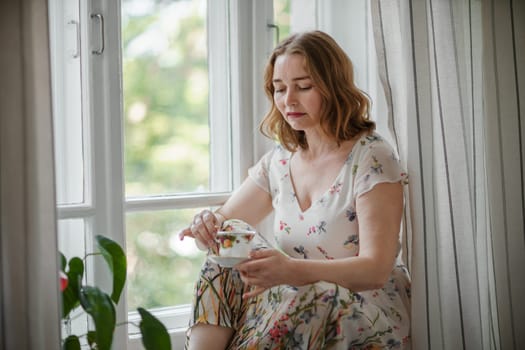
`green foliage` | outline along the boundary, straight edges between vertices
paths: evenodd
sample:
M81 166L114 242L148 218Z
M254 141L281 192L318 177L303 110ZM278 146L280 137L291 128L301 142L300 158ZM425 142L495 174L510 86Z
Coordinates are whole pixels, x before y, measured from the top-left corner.
M171 345L169 336L167 332L165 332L165 326L154 317L153 315L143 308L139 307L137 310L141 316L142 320L140 323L140 329L143 335L142 342L146 349L170 349Z
M82 281L84 277L84 263L79 257L72 257L68 263L66 257L61 253L61 266L67 276L67 285L62 292L63 310L63 320L66 324L71 322L71 314L77 307L81 307L84 312L92 318L95 330L90 330L86 336L89 349L110 350L116 325L116 315L115 306L118 302L126 280L126 259L123 251L119 244L108 238L98 235L96 240L100 253L95 255L103 255L113 278L112 293L111 297L99 288L95 286L83 285ZM149 339L143 343L146 350L167 350L171 349L169 334L161 322L148 312L143 309L139 311L142 317L140 329L144 339ZM67 334L63 342L63 349L68 350L80 349L80 336ZM64 270L68 266L67 272Z
M209 178L208 75L206 40L206 17L199 10L199 2L157 2L149 12L138 15L124 16L122 32L123 42L123 76L125 128L125 160L126 194L130 196L202 191L208 189ZM165 45L161 50L143 43L156 41L161 37ZM186 13L174 19L169 17L170 13ZM168 26L164 24L168 19L174 24ZM124 10L127 2L123 2ZM140 42L140 50L136 49Z
M85 286L81 288L79 296L81 306L92 318L94 322L96 331L95 334L95 341L98 349L110 349L112 343L113 335L116 325L116 311L111 298L97 287Z
M113 288L111 298L116 304L118 304L120 296L125 284L127 267L126 256L122 248L115 242L105 237L98 235L96 239L101 252L105 259L113 276Z
M79 338L75 335L70 335L64 340L63 349L68 350L80 350L81 348Z
M67 316L71 311L79 305L80 288L79 288L84 271L84 265L82 260L77 257L73 257L69 262L69 268L67 272L68 285L67 285L66 289L62 292L63 296L62 300L63 302L63 317Z

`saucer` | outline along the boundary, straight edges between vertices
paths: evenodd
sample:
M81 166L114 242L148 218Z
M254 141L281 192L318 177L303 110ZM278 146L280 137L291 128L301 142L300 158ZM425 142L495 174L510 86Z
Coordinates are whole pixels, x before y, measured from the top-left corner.
M224 257L213 255L209 255L208 258L213 262L223 267L231 268L237 264L249 259L250 258L244 257Z

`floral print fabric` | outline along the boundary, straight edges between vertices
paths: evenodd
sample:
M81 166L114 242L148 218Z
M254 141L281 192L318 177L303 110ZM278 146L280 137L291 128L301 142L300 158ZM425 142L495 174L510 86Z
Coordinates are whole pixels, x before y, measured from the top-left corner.
M245 287L235 269L222 268L206 260L197 284L190 326L199 323L214 324L232 328L236 331L228 349L409 349L409 307L410 287L409 276L405 268L399 260L387 284L380 289L356 293L332 283L321 282L299 287L283 285L273 287L255 298L241 300ZM264 156L249 172L251 179L272 196L275 218L273 240L283 252L294 258L313 259L335 259L359 255L359 237L360 233L355 208L356 198L374 187L377 183L406 181L407 176L400 166L392 147L375 132L361 137L354 146L333 184L324 194L307 209L302 211L297 202L289 171L289 163L293 154L278 146Z

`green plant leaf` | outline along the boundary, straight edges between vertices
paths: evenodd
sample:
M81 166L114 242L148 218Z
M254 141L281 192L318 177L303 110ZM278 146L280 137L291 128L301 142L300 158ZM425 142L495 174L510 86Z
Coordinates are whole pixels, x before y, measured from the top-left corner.
M63 347L64 350L80 350L81 348L79 338L75 335L71 335L67 337L64 342Z
M65 256L60 252L61 271L64 271L64 273L66 268L67 262L67 260Z
M116 326L116 314L114 305L110 297L106 293L102 292L99 288L90 286L83 286L80 292L80 303L82 307L93 319L95 326L95 340L98 350L110 350L113 338L114 330Z
M96 238L99 248L108 265L113 277L113 285L111 297L115 304L118 304L126 279L127 267L126 256L120 245L114 241L101 235L97 235Z
M146 350L171 350L171 341L169 335L165 326L153 315L143 308L139 307L137 310L141 316L141 321L139 325L141 331L142 337L142 342Z
M80 283L83 277L84 269L84 265L82 260L77 257L73 257L69 262L69 267L66 273L68 278L68 284L62 293L63 311L63 317L65 317L75 308L79 305L79 289Z
M94 344L96 344L96 332L94 331L88 331L86 338L89 346L91 350L92 349L94 348Z

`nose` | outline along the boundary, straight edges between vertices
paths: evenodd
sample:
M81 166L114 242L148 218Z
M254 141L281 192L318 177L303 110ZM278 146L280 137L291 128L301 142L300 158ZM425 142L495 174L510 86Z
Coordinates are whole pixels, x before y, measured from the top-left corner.
M293 106L297 104L295 93L292 91L291 90L293 89L288 89L288 90L285 97L285 104L288 106Z

